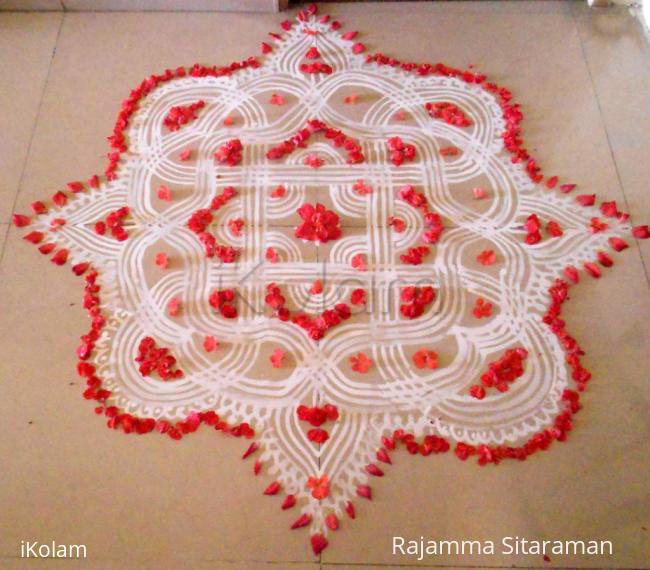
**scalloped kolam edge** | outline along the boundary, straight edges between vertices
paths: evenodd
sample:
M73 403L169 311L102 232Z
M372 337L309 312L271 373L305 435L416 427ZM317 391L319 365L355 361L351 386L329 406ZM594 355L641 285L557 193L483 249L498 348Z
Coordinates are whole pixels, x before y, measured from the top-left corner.
M86 261L73 265L73 272L80 277L85 274L84 305L92 321L91 330L81 337L82 343L77 350L79 375L86 379L87 387L83 394L86 399L99 402L95 412L108 418L107 427L129 433L145 434L157 431L176 440L195 431L203 424L236 437L254 438L255 430L246 423L231 425L217 416L214 411L194 412L173 425L168 421L134 416L106 404L111 392L102 388L102 380L95 375L94 366L86 362L105 323L96 282L97 273ZM469 70L456 69L440 64L404 63L379 53L366 56L366 62L392 66L421 75L453 76L463 81L481 86L495 95L501 107L507 127L503 135L505 148L512 156L512 162L525 162L525 169L532 181L538 184L545 180L541 168L524 147L520 125L523 119L519 104L513 103L511 91L488 81L485 75ZM253 56L245 60L222 67L195 64L188 68L167 69L162 75L150 75L124 100L109 140L113 149L108 155L108 163L104 174L107 181L115 180L119 176L120 156L129 150L124 133L141 100L163 83L181 77L227 76L249 67L257 68L262 64ZM572 417L581 407L579 393L568 389L562 395L563 409L556 417L554 425L534 435L521 447L456 444L453 452L461 461L477 455L479 465L497 464L504 459L524 460L535 452L548 449L554 441L565 441L573 426ZM562 304L567 300L568 283L558 278L549 291L551 303L543 320L557 336L566 353L578 391L583 391L591 375L581 364L582 351L577 342L567 331L560 317ZM388 452L402 443L410 454L425 456L449 451L450 446L448 441L431 433L418 442L412 434L397 429L392 435L383 437L377 448L377 460L386 464L392 464ZM68 253L66 249L55 250L55 244L47 243L40 246L43 254L52 254L51 261L58 265L65 265ZM329 542L321 532L310 536L313 553L318 556ZM356 54L366 52L365 45L355 40L358 31L343 33L343 39L350 41L350 49ZM546 187L567 193L574 189L574 184L558 184L558 176L552 176L545 179ZM68 182L69 195L59 191L67 199L87 188L82 181ZM30 226L32 217L13 213L13 224L20 228ZM303 22L317 13L317 6L313 5L297 14L296 19ZM632 236L638 240L650 237L647 226L632 227ZM601 277L600 269L596 263L586 262L584 266L586 273L595 278ZM370 485L358 485L357 496L369 500L373 499ZM619 238L609 238L612 249L618 253L629 246ZM383 476L384 472L372 462L364 468L369 476ZM578 269L567 267L564 274L575 284L579 281ZM594 195L578 196L576 205L593 205ZM253 440L241 459L246 459L259 449L259 443ZM613 263L608 255L598 251L598 262L607 268ZM37 216L48 211L43 202L36 202L31 205ZM277 481L267 487L264 494L275 495L281 490ZM93 189L100 187L100 177L94 174L86 184ZM303 513L291 528L299 528L310 524ZM292 495L287 495L281 508L290 508L296 505ZM349 501L345 507L349 518L356 518L354 505ZM263 41L262 54L273 52L274 47ZM28 240L36 245L42 242L48 232L38 232L41 238ZM327 518L329 530L337 530L338 521ZM284 42L280 33L268 32L275 42ZM343 25L334 19L329 27L333 32ZM259 474L262 464L258 460L253 467L255 475ZM291 28L291 22L283 21L280 28L286 31ZM329 14L319 18L320 23L330 22ZM627 215L616 212L619 219L627 219Z

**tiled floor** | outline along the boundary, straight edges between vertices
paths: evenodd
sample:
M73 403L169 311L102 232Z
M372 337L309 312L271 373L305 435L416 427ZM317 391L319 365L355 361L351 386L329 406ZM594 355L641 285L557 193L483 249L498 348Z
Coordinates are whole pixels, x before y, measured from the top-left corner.
M249 476L238 442L203 432L175 446L160 438L121 437L105 428L81 399L73 372L77 336L86 320L79 309L79 286L75 278L38 259L8 224L12 209L24 210L33 199L49 194L67 181L101 169L113 118L124 95L148 73L193 62L228 62L258 51L259 40L278 23L274 15L102 13L0 14L0 145L0 336L4 353L0 363L1 399L0 568L28 567L18 556L22 538L87 544L90 559L81 563L52 561L51 567L262 568L369 567L418 563L391 555L391 536L490 539L517 535L541 540L592 538L612 540L615 550L612 557L555 557L547 564L538 556L435 557L421 563L434 566L603 567L650 567L650 513L649 458L650 240L616 258L617 267L598 282L582 283L566 317L588 354L587 363L595 376L570 442L525 463L486 468L463 464L452 457L412 458L399 453L389 475L376 485L376 500L363 506L353 527L338 532L319 562L315 563L303 534L284 530L291 517L260 497L264 483ZM438 60L462 67L472 63L499 82L509 86L524 105L526 140L545 168L624 205L637 223L650 221L648 182L650 178L650 48L624 10L589 11L584 3L550 2L472 2L421 4L329 4L325 9L365 33L366 44L407 60Z

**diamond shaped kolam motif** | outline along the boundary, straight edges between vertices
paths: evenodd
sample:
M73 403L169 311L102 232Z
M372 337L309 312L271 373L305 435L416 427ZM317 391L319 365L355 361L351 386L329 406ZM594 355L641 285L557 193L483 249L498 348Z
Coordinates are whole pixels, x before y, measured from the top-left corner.
M569 289L582 278L597 278L613 264L612 253L629 247L623 237L647 238L647 226L633 227L614 202L597 203L595 197L543 174L521 140L521 111L508 92L474 70L462 71L439 64L404 63L379 53L369 55L355 33L311 6L261 44L263 55L226 66L179 68L146 78L123 103L110 142L112 149L105 175L70 184L46 201L32 203L35 216L14 214L14 224L25 228L25 238L58 265L68 265L85 280L84 303L92 322L78 349L78 372L87 382L84 394L111 428L130 434L159 433L178 440L202 426L248 440L243 458L272 481L263 491L297 513L293 528L307 527L314 552L319 554L343 520L354 518L356 501L372 499L372 480L388 471L397 446L420 456L450 452L486 464L526 457L566 438L590 374L581 364L582 351L559 315Z

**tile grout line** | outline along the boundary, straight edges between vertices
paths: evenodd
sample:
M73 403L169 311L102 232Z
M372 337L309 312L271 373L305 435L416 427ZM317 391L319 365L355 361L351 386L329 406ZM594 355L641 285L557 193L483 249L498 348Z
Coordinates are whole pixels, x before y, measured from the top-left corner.
M40 98L38 104L35 117L26 151L25 158L14 197L7 223L9 227L4 239L0 253L0 267L2 264L10 231L12 226L11 222L23 183L32 148L37 126L40 118L45 95L49 80L53 61L56 53L65 17L64 13L60 12L61 16L50 58Z
M613 162L618 183L622 193L626 209L629 213L630 211L629 203L622 180L617 160L611 143L611 139L599 96L594 80L589 61L577 20L575 10L571 10L571 14L575 31L579 42L582 55L599 113L602 121L606 139L610 151L610 155ZM650 274L644 260L638 240L633 238L637 246L637 250L643 269L648 287L650 287ZM630 212L630 222L632 215Z

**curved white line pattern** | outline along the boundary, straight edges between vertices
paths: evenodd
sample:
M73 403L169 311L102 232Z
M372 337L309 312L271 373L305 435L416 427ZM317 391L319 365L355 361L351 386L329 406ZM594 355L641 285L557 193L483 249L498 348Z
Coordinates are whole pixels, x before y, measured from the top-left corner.
M579 267L611 238L627 229L624 223L615 223L605 232L592 234L586 229L596 209L575 207L571 199L535 186L504 150L501 135L505 126L497 100L484 89L453 78L410 75L396 68L366 64L335 31L313 19L293 26L262 66L225 78L182 78L165 83L144 99L128 131L130 148L117 180L78 197L60 210L38 218L44 229L58 216L69 221L54 234L69 249L72 260L89 260L99 269L107 325L97 346L95 362L116 404L137 415L179 419L196 410L212 409L234 421L249 421L261 434L263 457L286 491L305 498L315 526L323 527L323 511L341 511L364 478L363 466L372 460L380 436L400 427L473 443L516 443L553 422L562 390L571 384L561 346L540 319L548 304L547 288L566 265ZM352 289L365 287L369 304L315 343L297 326L271 318L263 301L269 281L281 286L290 308L315 314L349 299ZM236 264L224 264L204 257L200 244L186 226L189 216L229 185L236 186L239 195L218 213L212 229L218 240L238 246L242 254ZM318 135L283 161L269 161L265 156L268 149L293 135L310 119L320 119L361 142L366 162L348 166L345 153ZM487 364L515 345L530 351L525 374L505 393L494 393L480 402L467 394ZM414 184L444 220L445 233L421 266L404 265L399 258L409 247L421 245L422 215L397 197L399 186ZM296 210L302 203L321 201L340 214L345 224L341 240L318 247L295 239ZM148 334L172 350L186 376L168 383L140 375L134 360L140 340ZM330 440L320 447L310 442L294 410L300 404L336 404L342 417L330 430ZM409 321L399 315L399 285L433 283L438 297L421 318ZM129 239L122 243L93 233L93 224L124 204L130 206ZM525 246L522 224L530 213L560 222L564 236ZM212 289L235 288L242 297L237 320L220 318L207 302ZM455 102L473 122L461 129L430 118L423 104L438 101ZM162 124L171 106L188 104L201 99L206 103L197 120L171 133ZM389 163L385 139L397 135L417 147L417 159L398 168ZM212 156L219 146L236 136L244 145L244 162L232 168L216 165ZM336 71L331 75L307 75L298 71L308 47L315 46ZM331 478L333 493L319 503L305 489L306 478L325 474ZM434 370L417 370L412 363L412 353L423 347L438 351L442 365ZM495 304L495 316L478 321L470 316L477 295ZM352 371L349 357L363 351L375 361L366 376ZM499 262L488 269L477 264L476 255L486 247L496 250ZM286 351L286 367L273 370L268 358L275 347ZM218 338L222 346L211 356L201 348L206 334ZM152 265L156 252L167 252L172 263L165 272ZM243 218L243 235L235 240L227 226L228 219ZM174 296L183 301L181 315L170 318L165 307ZM359 272L350 267L353 256L365 254L369 271ZM325 164L316 170L303 163L309 152L320 156ZM391 215L406 221L406 231L398 234L387 222ZM172 189L172 202L157 199L156 188L163 184ZM472 198L471 187L484 185L490 196L479 202ZM352 187L360 179L374 188L370 195L358 195ZM309 294L314 279L321 279L326 287L321 295ZM342 105L343 93L361 94L356 105ZM453 144L461 154L442 158L439 149ZM267 103L274 92L290 101L282 107ZM264 262L269 246L278 251L279 263ZM278 184L287 188L284 198L270 198ZM191 148L193 157L183 163L178 154ZM320 32L316 35L304 34L305 25ZM398 110L407 114L406 121L394 118Z

